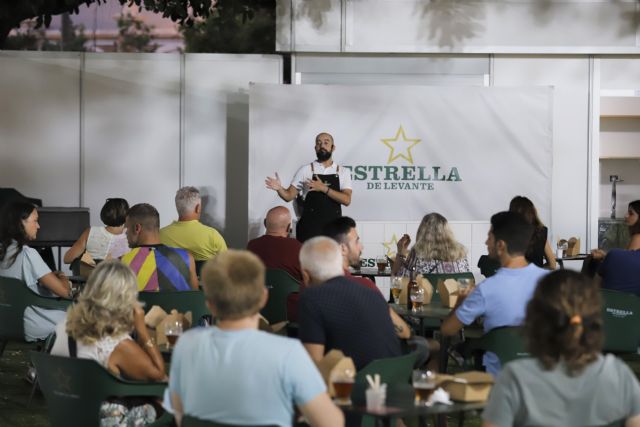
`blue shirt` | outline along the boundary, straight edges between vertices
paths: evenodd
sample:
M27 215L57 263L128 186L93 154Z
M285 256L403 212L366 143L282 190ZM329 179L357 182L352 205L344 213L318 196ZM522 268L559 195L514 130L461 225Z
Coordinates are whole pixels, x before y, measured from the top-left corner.
M599 268L598 273L603 279L602 287L608 289L640 295L640 250L611 249L606 256Z
M483 328L485 333L495 328L505 326L516 326L522 324L524 319L526 306L531 297L540 278L549 272L531 263L526 267L513 269L509 268L500 268L495 275L488 278L479 284L469 295L455 312L457 318L465 325L470 325L477 317L484 316ZM484 356L483 363L489 373L495 375L500 371L501 367L499 360L493 352L488 352Z
M239 425L268 425L291 426L294 412L293 404L301 406L327 390L322 377L299 341L252 329L229 331L211 327L192 329L181 336L172 356L169 389L181 398L184 413L201 419Z

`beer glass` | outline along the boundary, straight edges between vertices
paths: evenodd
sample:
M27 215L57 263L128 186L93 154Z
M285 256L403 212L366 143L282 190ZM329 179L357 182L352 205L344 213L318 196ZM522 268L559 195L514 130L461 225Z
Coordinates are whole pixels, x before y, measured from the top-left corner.
M351 405L351 400L350 398L354 382L355 373L352 369L344 368L334 373L332 377L332 383L334 391L334 400L337 405Z
M402 288L402 276L395 276L395 275L391 277L391 292L395 304L399 304L400 302L400 295Z
M436 383L435 380L435 373L427 370L414 370L412 376L412 381L416 396L415 397L416 405L420 406L427 404L431 396L435 390Z
M421 286L417 286L410 289L409 294L410 299L411 303L411 312L417 312L422 311L423 306L424 302L424 290Z
M178 320L168 322L165 326L165 334L170 348L174 347L180 335L182 334L183 330L182 322Z
M378 273L383 274L387 266L387 258L385 255L381 255L376 258L376 264L378 269Z

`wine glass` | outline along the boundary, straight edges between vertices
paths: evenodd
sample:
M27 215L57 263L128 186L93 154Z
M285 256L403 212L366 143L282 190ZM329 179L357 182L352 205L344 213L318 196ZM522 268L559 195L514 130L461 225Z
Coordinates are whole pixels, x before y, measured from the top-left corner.
M179 319L174 321L169 321L165 326L165 333L170 348L174 347L179 337L183 332L183 328L182 323Z
M397 276L395 275L391 277L391 292L395 304L399 304L400 302L400 294L402 290L402 276Z

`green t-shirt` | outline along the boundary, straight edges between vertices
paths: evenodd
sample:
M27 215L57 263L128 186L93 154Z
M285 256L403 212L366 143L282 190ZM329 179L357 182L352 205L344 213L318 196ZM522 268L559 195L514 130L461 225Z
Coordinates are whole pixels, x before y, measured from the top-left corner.
M518 360L508 363L498 377L482 416L484 420L492 423L499 427L524 426L559 426L570 427L601 426L632 417L640 414L640 386L634 374L626 364L612 355L602 356L586 367L582 373L574 377L568 375L562 363L550 370L545 370L538 360L532 358Z
M161 243L167 246L181 248L188 250L193 256L196 261L204 261L210 259L219 253L227 250L227 246L225 241L218 231L201 223L197 220L189 221L176 221L160 230L160 237Z

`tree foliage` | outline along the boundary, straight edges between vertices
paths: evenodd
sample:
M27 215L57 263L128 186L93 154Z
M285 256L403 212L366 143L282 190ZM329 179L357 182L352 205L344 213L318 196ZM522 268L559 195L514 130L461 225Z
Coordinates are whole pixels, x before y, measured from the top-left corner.
M209 18L196 20L191 26L182 26L183 33L187 52L249 53L273 53L275 48L275 0L268 1L230 1L216 7Z
M117 22L119 33L117 45L118 52L155 52L159 45L152 43L152 37L151 32L153 27L146 24L140 18L129 13L119 15Z

